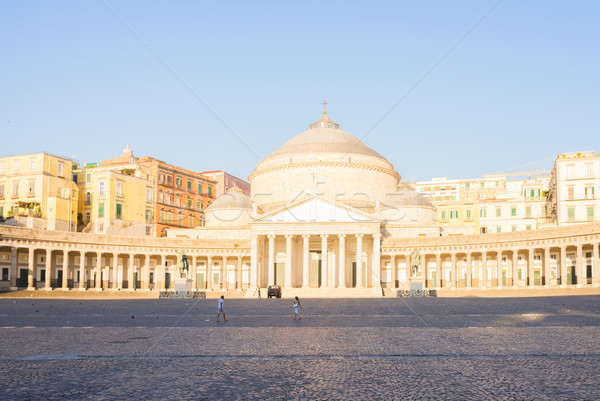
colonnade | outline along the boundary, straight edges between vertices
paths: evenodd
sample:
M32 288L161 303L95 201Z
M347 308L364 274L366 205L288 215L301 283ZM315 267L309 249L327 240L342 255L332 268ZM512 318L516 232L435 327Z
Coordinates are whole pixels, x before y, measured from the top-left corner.
M423 277L426 288L504 288L566 286L582 286L587 285L600 286L600 266L599 241L564 244L546 244L522 247L482 248L445 250L429 249L420 251L421 271L419 276ZM386 270L389 265L389 280L385 280L384 286L390 288L405 288L410 278L410 260L411 250L386 250L382 258ZM383 277L387 276L388 272L384 270Z
M0 259L0 268L9 270L5 276L11 289L23 288L34 289L39 288L48 289L73 289L80 290L95 289L162 290L172 288L175 279L180 277L180 257L174 252L144 252L133 250L128 252L96 249L81 250L68 248L58 249L51 247L22 245L24 246L0 247L0 253L7 254L10 249L10 256L4 259L7 263L3 264ZM242 289L248 287L248 279L244 282L244 266L249 274L249 255L241 252L233 253L205 253L199 254L188 254L189 268L187 275L191 280L193 289Z

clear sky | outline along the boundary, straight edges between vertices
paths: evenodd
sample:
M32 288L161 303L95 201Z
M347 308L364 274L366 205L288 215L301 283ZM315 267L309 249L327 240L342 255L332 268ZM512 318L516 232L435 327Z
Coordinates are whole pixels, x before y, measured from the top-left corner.
M567 151L600 150L600 1L499 1L434 1L295 2L207 1L3 1L0 5L0 156L46 151L88 163L117 156L129 144L137 157L147 155L197 171L221 169L246 179L256 163L320 117L323 98L328 101L328 116L388 159L405 180L424 180L433 177L474 178L543 161L539 166L550 169L554 156Z

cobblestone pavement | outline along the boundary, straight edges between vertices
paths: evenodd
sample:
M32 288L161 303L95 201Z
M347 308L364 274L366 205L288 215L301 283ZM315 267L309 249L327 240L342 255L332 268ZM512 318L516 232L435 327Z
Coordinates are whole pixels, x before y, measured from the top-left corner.
M228 323L215 323L216 300L103 300L99 301L0 299L0 399L191 399L394 399L417 400L436 399L567 400L600 399L600 296L577 297L478 299L388 299L304 300L302 321L294 321L291 300L226 300Z

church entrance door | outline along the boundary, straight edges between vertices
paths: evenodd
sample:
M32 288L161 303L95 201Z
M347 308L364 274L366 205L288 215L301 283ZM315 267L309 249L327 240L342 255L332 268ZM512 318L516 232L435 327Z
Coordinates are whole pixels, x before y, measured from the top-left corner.
M275 285L284 286L285 272L285 263L275 263L274 267L273 265L274 271L274 279Z
M355 288L356 286L356 278L357 274L356 267L356 262L352 262L352 288Z
M319 288L321 285L321 251L310 251L309 278L309 287L314 288Z

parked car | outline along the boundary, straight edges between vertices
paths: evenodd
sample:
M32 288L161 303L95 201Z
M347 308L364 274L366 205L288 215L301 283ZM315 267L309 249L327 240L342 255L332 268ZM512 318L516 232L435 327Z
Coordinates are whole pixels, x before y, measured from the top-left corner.
M273 286L268 286L267 292L268 298L276 297L277 298L281 298L281 287L277 285L271 285Z

